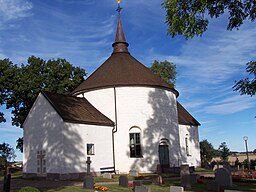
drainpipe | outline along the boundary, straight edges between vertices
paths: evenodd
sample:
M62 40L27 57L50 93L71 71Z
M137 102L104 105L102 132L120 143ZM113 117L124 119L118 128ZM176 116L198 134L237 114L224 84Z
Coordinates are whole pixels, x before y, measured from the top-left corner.
M114 172L116 175L115 164L115 152L114 137L114 133L118 132L117 131L117 109L116 94L116 89L114 85L114 100L115 116L115 124L112 130L112 136L113 152L113 162Z

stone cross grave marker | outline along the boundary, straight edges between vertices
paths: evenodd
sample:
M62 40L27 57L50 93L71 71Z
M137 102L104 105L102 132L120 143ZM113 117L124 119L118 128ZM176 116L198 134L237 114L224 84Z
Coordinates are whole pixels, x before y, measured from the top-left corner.
M180 169L181 185L183 187L186 189L190 189L191 187L190 173L189 169L189 165L181 165Z
M87 176L91 175L90 170L90 164L92 163L89 156L88 158L87 156L87 162L86 160L87 168Z
M232 176L229 170L225 168L220 168L216 170L215 173L215 179L217 183L221 186L227 187L225 186L231 186L232 184Z

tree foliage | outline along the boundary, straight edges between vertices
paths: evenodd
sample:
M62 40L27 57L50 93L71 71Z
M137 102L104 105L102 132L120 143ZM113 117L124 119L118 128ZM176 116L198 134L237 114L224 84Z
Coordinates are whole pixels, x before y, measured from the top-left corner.
M53 59L46 61L40 58L34 56L28 57L28 63L25 65L23 64L19 67L7 59L0 60L0 91L1 95L0 100L0 104L6 106L6 109L12 109L12 125L19 126L21 127L39 92L43 90L63 94L68 94L79 84L83 81L86 74L84 70L78 67L74 67L74 66L64 59ZM3 122L5 120L2 112L0 120Z
M1 162L1 166L5 167L6 168L8 164L8 162L9 162L15 159L16 156L14 150L9 144L4 142L5 143L0 144L0 152Z
M19 149L22 154L23 152L23 137L19 138L16 140L16 149Z
M228 15L228 22L227 29L231 30L235 28L238 29L242 25L245 20L249 20L254 21L256 17L256 0L215 0L211 1L201 0L165 0L162 4L166 12L166 22L168 26L168 33L173 37L177 35L182 35L188 38L192 38L196 35L197 36L201 36L207 29L209 21L209 18L217 18L225 13Z
M201 160L203 164L205 163L209 163L215 155L215 150L212 144L205 139L205 140L200 141L200 150Z
M151 71L155 74L159 76L165 81L172 87L174 87L176 82L176 73L177 75L176 69L176 65L170 62L165 60L160 62L156 60L155 60L150 68Z
M219 147L218 150L220 154L221 159L225 161L229 160L228 159L229 154L230 156L230 151L228 147L227 146L226 142L222 142Z
M252 78L248 77L235 82L235 85L233 87L234 91L239 91L241 95L248 95L252 96L256 94L256 61L252 61L247 63L246 71L251 77Z

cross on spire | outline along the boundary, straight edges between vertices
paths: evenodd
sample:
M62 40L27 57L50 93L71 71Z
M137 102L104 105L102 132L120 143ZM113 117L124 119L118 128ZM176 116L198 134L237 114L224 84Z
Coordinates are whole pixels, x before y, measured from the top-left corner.
M119 16L120 16L120 13L122 9L120 6L121 0L116 0L118 5L118 8L115 10L117 11Z

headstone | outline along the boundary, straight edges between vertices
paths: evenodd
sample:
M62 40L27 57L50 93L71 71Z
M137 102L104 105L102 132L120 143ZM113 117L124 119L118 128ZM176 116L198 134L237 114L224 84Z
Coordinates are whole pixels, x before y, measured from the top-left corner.
M220 185L214 180L209 180L207 183L207 191L212 192L219 192L220 190Z
M217 183L221 186L227 187L225 186L231 186L232 184L232 176L229 170L225 168L220 168L216 170L215 173L215 179Z
M124 175L121 175L119 178L119 186L126 187L128 187L128 177Z
M183 192L184 190L184 188L179 186L170 186L170 192Z
M110 173L104 173L103 172L102 177L108 179L112 179L112 174Z
M135 186L134 188L134 192L151 192L151 188L143 185L141 186Z
M185 188L185 189L189 189L191 188L190 173L189 169L189 165L181 165L180 170L181 182L181 186Z
M90 164L92 163L89 156L88 158L87 156L87 162L86 160L87 168L87 175L88 177L91 173L90 172Z
M83 185L83 189L88 189L93 190L94 188L94 180L92 176L85 176Z
M163 183L163 179L161 175L157 175L153 177L153 179L152 183L158 185L162 185Z
M190 174L190 178L191 184L196 184L198 180L200 177L198 174Z
M134 188L136 186L142 186L142 181L140 180L134 180L133 183Z
M134 177L138 177L138 171L134 170L130 170L129 173L129 175Z

